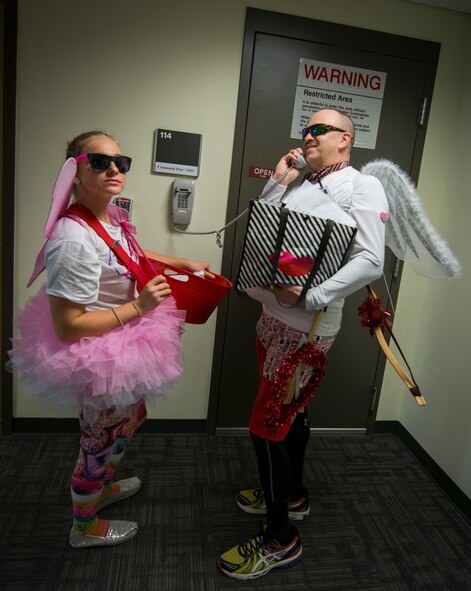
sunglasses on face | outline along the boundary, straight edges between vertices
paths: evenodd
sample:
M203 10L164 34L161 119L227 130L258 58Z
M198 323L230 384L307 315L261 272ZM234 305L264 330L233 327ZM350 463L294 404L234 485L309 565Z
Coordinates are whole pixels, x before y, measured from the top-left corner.
M82 154L75 158L76 162L79 163L87 158L92 168L97 171L102 172L107 170L112 162L114 163L120 173L125 174L130 170L132 158L127 156L112 156L96 153L89 153L85 154Z
M304 140L309 133L313 137L320 136L318 135L323 135L331 131L345 132L346 130L341 129L327 124L318 123L304 128L302 130L302 139Z

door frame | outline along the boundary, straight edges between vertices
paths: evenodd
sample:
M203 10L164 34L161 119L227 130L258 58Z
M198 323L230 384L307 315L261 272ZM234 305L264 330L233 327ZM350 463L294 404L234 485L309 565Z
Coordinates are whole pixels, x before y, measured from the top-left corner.
M226 223L235 218L237 214L247 122L252 66L257 34L261 33L283 37L291 37L297 39L382 54L400 58L424 62L427 66L427 71L424 96L428 98L428 105L422 125L418 128L411 168L408 172L413 181L417 183L425 140L430 105L432 96L440 49L439 43L385 33L318 20L251 8L247 8L238 97L226 219ZM228 297L218 308L206 429L206 434L214 434L216 430L227 318L228 314ZM376 389L377 393L371 405L365 432L370 435L374 429L386 359L385 355L380 354L378 358L373 385ZM230 276L235 252L235 228L231 225L225 232L221 273L226 276ZM400 263L397 276L389 287L393 302L397 299L402 268ZM317 35L313 38L314 29Z
M13 376L5 370L5 363L7 359L7 351L10 347L10 340L13 334L14 279L15 179L16 123L17 51L18 9L17 0L2 0L3 20L3 78L2 82L3 106L2 160L2 186L0 199L2 231L1 291L1 309L2 319L1 323L2 347L1 374L1 427L3 435L11 434L13 423Z

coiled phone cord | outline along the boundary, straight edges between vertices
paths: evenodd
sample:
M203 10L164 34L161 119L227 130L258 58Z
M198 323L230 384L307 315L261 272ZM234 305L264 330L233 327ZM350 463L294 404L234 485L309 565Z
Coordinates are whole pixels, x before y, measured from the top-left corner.
M174 228L177 232L190 235L205 235L216 234L216 243L221 249L223 245L221 234L229 227L247 214L249 208L246 208L243 212L224 226L218 230L209 231L205 232L193 232L189 231L181 230L175 224ZM284 180L289 172L296 165L292 164L289 168L276 179L271 185L267 185L261 195L257 199L264 197L269 193Z

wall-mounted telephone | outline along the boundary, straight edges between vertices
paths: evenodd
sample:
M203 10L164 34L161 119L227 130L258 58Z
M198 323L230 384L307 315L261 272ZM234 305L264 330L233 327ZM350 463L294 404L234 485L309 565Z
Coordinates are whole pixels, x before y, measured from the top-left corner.
M186 225L190 224L194 198L194 181L183 179L175 179L173 185L172 208L172 219L175 224Z

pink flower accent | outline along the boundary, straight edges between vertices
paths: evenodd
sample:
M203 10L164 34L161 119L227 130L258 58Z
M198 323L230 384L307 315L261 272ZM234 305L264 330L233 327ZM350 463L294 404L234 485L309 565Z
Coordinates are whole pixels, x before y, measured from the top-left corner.
M381 212L380 214L380 218L383 223L387 222L387 221L389 218L389 214L386 212Z
M125 228L132 234L136 234L136 229L133 225L128 222L128 212L123 208L117 206L113 204L109 204L106 209L109 218L112 225L117 226L124 224Z

